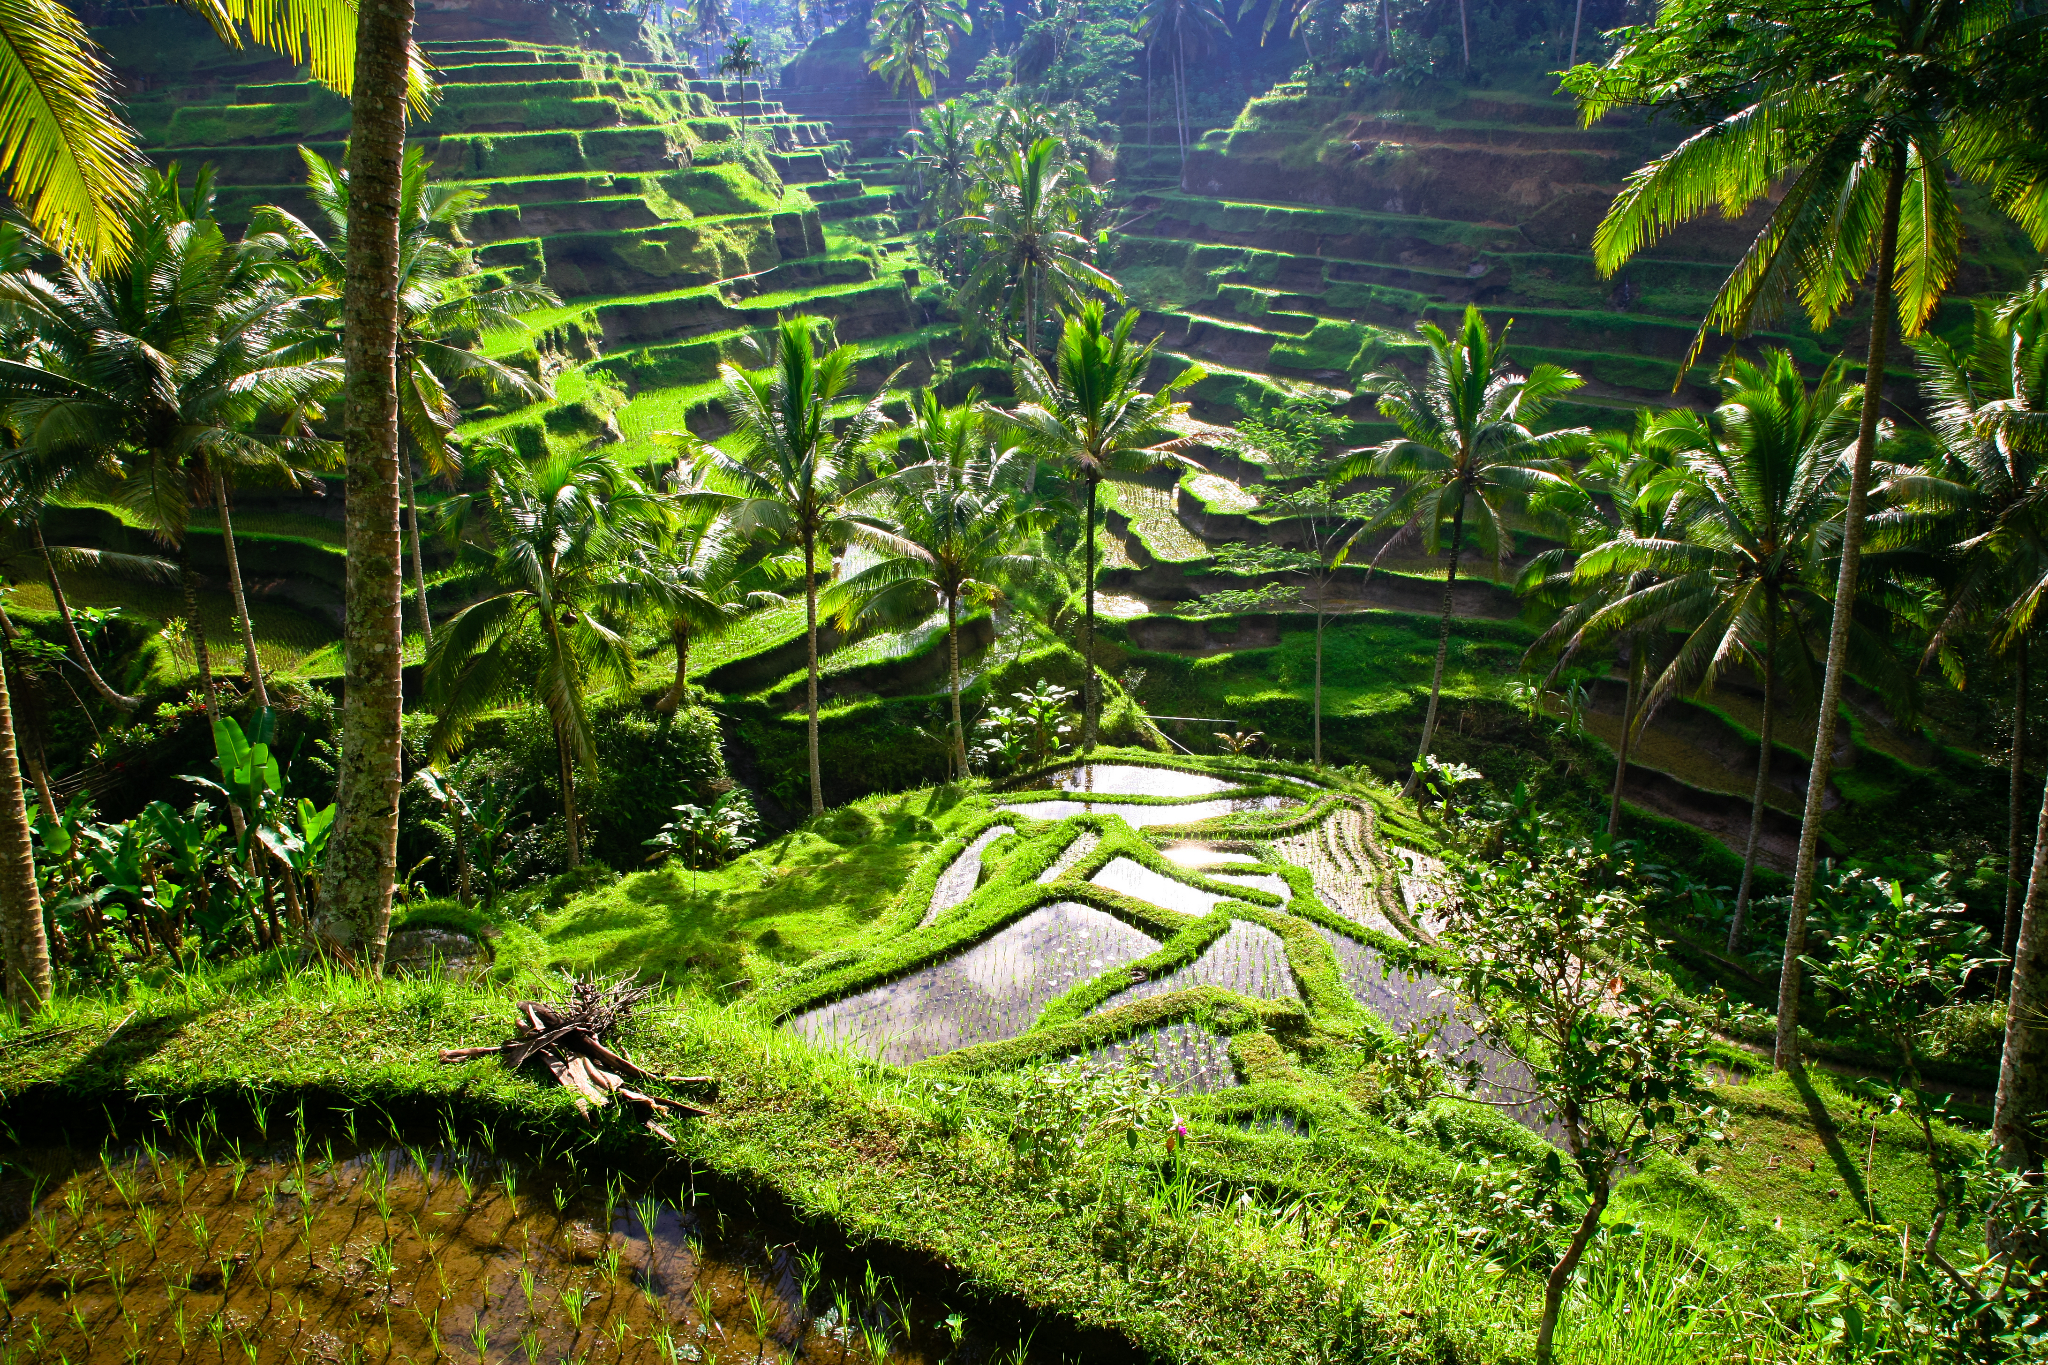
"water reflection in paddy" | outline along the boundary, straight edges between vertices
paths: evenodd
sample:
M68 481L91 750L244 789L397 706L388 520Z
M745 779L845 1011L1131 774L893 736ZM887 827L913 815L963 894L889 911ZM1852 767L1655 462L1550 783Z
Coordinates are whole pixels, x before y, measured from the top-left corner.
M993 826L971 842L938 879L928 908L920 923L920 927L931 924L940 914L967 899L978 886L984 851L998 839L1013 832L1008 826Z
M1154 1079L1169 1092L1182 1095L1213 1092L1238 1086L1240 1082L1229 1054L1229 1040L1197 1024L1179 1022L1109 1043L1086 1054L1091 1061L1121 1064L1136 1056L1152 1059Z
M1482 1069L1481 1098L1516 1102L1500 1106L1525 1127L1558 1137L1555 1128L1542 1123L1539 1105L1517 1100L1533 1079L1526 1065L1518 1057L1482 1043L1470 1025L1456 1015L1454 999L1432 974L1387 967L1375 949L1319 924L1316 928L1337 955L1343 981L1356 1000L1402 1033L1417 1024L1443 1019L1435 1049L1443 1055L1479 1060Z
M902 1065L973 1044L1015 1037L1030 1027L1046 1003L1081 982L1156 951L1158 942L1105 912L1071 902L1060 902L1038 909L962 953L893 981L804 1012L789 1020L792 1028L813 1043L847 1042L890 1063Z
M1259 796L1164 805L1143 805L1093 802L1059 799L1006 804L999 809L1043 820L1055 820L1089 812L1121 816L1132 827L1187 824L1224 815L1276 810L1301 805L1294 797Z
M1207 795L1226 790L1236 784L1226 780L1181 770L1135 765L1097 763L1083 765L1052 774L1049 786L1099 794L1180 797Z
M1265 926L1234 919L1224 933L1191 961L1167 975L1137 983L1109 997L1096 1011L1111 1009L1137 1000L1199 986L1216 986L1248 997L1268 999L1300 998L1281 938Z

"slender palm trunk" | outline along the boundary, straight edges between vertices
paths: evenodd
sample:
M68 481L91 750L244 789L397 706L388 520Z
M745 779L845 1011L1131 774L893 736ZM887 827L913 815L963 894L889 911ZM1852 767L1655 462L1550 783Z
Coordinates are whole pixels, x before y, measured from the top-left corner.
M206 712L210 725L219 719L218 699L210 662L210 654L203 630L196 589L196 577L190 564L189 541L181 541L178 550L178 567L188 632L191 639Z
M450 803L451 826L454 834L454 850L457 866L457 892L458 904L466 908L472 903L471 868L468 853L470 826L466 808L459 799Z
M958 597L954 595L947 598L949 679L953 738L953 765L958 780L964 781L967 775L967 764L961 704L958 640Z
M343 439L346 467L345 669L342 732L336 787L337 814L321 888L317 933L324 948L372 975L381 971L388 934L395 869L401 762L400 748L402 640L397 387L396 383L398 248L407 66L414 0L359 0L348 161L350 186L343 310L344 395Z
M1313 718L1312 758L1314 767L1320 770L1323 765L1321 739L1323 657L1325 614L1323 608L1327 587L1327 583L1319 592L1315 628L1315 649L1312 708Z
M249 616L242 576L240 572L237 545L232 525L226 485L222 473L216 468L211 471L214 495L220 519L232 601L238 620L245 650L245 663L259 706L267 708L270 703L253 634L253 626Z
M815 534L807 529L803 536L807 622L806 641L807 681L807 745L812 816L822 814L824 808L819 747L818 702L817 587L815 569Z
M563 810L567 832L567 868L572 871L576 870L582 861L579 821L575 790L575 761L573 755L573 747L559 725L555 727Z
M1766 620L1764 703L1760 734L1760 754L1741 880L1727 944L1730 954L1740 950L1753 883L1774 747L1774 721L1776 682L1776 594L1767 595Z
M416 608L423 647L431 645L432 626L423 567L422 541L418 521L415 484L410 467L401 470L402 487L416 599Z
M1412 798L1419 786L1421 764L1428 754L1438 713L1442 677L1446 660L1453 607L1455 585L1462 545L1462 529L1464 517L1464 499L1461 495L1454 516L1450 558L1441 614L1439 645L1435 659L1431 691L1415 765L1404 785L1402 796Z
M1469 26L1466 0L1459 0L1459 13L1463 58L1463 68L1469 72L1471 53L1470 49Z
M1536 1365L1551 1365L1554 1358L1554 1338L1564 1295L1591 1239L1598 1229L1600 1220L1610 1196L1610 1180L1604 1178L1590 1192L1592 1196L1565 1253L1547 1277L1536 1348Z
M48 776L47 765L38 745L32 742L21 746L23 765L36 791L42 814L50 826L55 827L59 824L61 817Z
M1085 603L1083 645L1083 752L1092 752L1097 743L1098 721L1098 693L1095 666L1095 595L1096 561L1095 531L1099 477L1090 473L1087 480L1087 493L1085 551Z
M2024 888L2018 874L2026 853L2024 845L2024 771L2029 671L2026 636L2022 635L2016 645L2016 675L2013 711L2013 736L2009 783L2008 880L2001 937L2001 952L2004 960L1997 969L1997 996L2005 996L2010 989L2013 957L2018 937Z
M1626 686L1621 734L1617 749L1617 765L1611 793L1606 833L1610 840L1618 834L1626 775L1635 727L1635 715L1640 697L1645 655L1640 640L1633 643Z
M2013 953L2012 976L2007 1001L2007 1019L1991 1134L2004 1166L2040 1179L2048 1149L2036 1117L2048 1108L2048 1028L2041 1021L2048 1016L2048 793L2044 793L2035 835L2033 859ZM1997 1227L1988 1230L1992 1247L2029 1256L2041 1255L2043 1236L2038 1230Z
M671 688L654 704L658 712L673 712L683 705L687 698L688 657L690 644L690 627L679 619L671 619L669 627L676 658L675 678Z
M0 669L0 943L4 943L6 999L21 1016L46 1003L51 991L51 971L45 926L34 864L12 716L4 669Z
M87 654L67 598L62 588L54 562L44 538L38 517L29 521L38 552L43 561L54 604L80 667L95 691L105 700L120 710L133 711L141 705L140 699L120 693L111 687L97 670Z
M1575 11L1570 52L1567 63L1568 67L1576 65L1576 54L1579 41L1581 24L1583 16L1584 0L1577 0Z
M1840 567L1799 846L1780 983L1774 1065L1781 1070L1800 1066L1797 1034L1807 917L1811 907L1825 792L1828 784L1857 582L1871 464L1883 398L1884 368L1893 310L1893 286L1906 167L1905 148L1893 146L1884 206L1859 433L1844 519Z

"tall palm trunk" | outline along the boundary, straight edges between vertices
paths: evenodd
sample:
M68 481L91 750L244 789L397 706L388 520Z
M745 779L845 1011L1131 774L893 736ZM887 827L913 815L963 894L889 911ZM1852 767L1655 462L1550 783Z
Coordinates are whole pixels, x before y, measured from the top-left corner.
M819 748L818 701L817 588L815 570L816 534L807 528L803 535L803 546L807 621L806 638L807 684L807 746L812 816L822 814L824 808Z
M2004 959L1998 966L1996 988L2000 997L2010 990L2013 954L2017 943L2024 889L2018 875L2025 854L2023 809L2025 780L2024 770L2027 715L2028 657L2026 636L2021 635L2016 644L2016 675L2013 709L2013 734L2009 787L2007 887L2001 936L2001 952Z
M188 631L193 645L195 664L199 677L205 708L210 725L219 719L218 700L196 592L196 577L190 564L189 535L178 547L178 567Z
M402 488L416 600L416 607L423 647L431 645L432 626L423 567L422 540L419 527L414 479L410 467L401 469Z
M688 656L690 644L690 627L681 619L672 619L668 625L676 657L675 677L672 686L654 705L658 712L675 712L687 699Z
M1760 734L1760 753L1749 828L1738 895L1727 943L1730 954L1739 951L1745 926L1759 847L1774 746L1774 719L1776 692L1776 639L1777 605L1775 592L1768 592L1766 598L1766 626L1764 700Z
M10 702L4 669L0 669L0 942L4 942L6 998L19 1014L26 1014L48 1001L51 987L51 970L42 907L36 878Z
M323 947L373 974L381 971L390 922L399 805L402 638L396 357L399 226L407 69L414 7L411 0L359 0L348 160L350 185L343 309L344 396L343 441L346 464L345 688L336 792L336 821L321 889L318 930Z
M42 559L54 604L80 667L95 691L106 701L123 711L133 711L141 705L141 699L123 694L111 687L97 670L87 654L68 601L63 589L52 557L41 530L39 516L29 521L39 555Z
M1635 716L1641 693L1641 685L1644 668L1644 652L1640 640L1633 643L1626 685L1620 740L1617 746L1617 761L1606 828L1607 837L1612 840L1618 833L1626 777L1635 726Z
M1469 32L1469 26L1466 0L1459 0L1459 16L1463 56L1463 69L1469 71L1471 54Z
M555 728L563 809L567 831L567 866L570 871L576 870L581 864L581 841L575 789L575 763L572 745L558 723Z
M253 634L253 627L247 607L243 580L240 572L237 545L232 525L226 484L217 467L212 472L213 491L220 519L232 601L239 623L245 651L245 663L259 706L267 708L270 703Z
M1096 747L1098 727L1098 702L1094 647L1095 641L1095 598L1096 556L1095 533L1099 476L1091 473L1087 479L1086 533L1085 540L1085 603L1083 645L1083 751L1090 752Z
M1462 532L1466 500L1461 494L1454 516L1449 566L1443 598L1439 644L1435 659L1430 696L1415 765L1403 786L1402 796L1412 798L1418 788L1420 779L1419 766L1428 754L1438 713L1442 677L1446 660L1453 606L1455 585L1462 545Z
M1807 917L1811 907L1825 791L1828 783L1857 582L1871 463L1883 398L1884 368L1893 309L1893 286L1906 167L1905 147L1894 145L1886 188L1860 426L1844 520L1840 567L1794 880L1780 983L1774 1065L1781 1070L1800 1066L1797 1034Z
M1581 22L1583 17L1584 0L1577 0L1575 11L1570 52L1567 66L1576 66L1576 53L1579 42Z
M954 767L958 780L964 781L967 775L967 764L961 704L958 639L958 593L947 598L948 630L948 656Z
M2004 1166L2039 1177L2048 1154L2036 1117L2048 1108L2048 1028L2041 1021L2048 1016L2048 806L2048 793L2044 793L2035 839L2031 870L2014 946L2011 983L2007 997L2007 1019L1991 1134ZM2042 1233L2010 1228L1992 1228L1992 1246L2038 1256Z

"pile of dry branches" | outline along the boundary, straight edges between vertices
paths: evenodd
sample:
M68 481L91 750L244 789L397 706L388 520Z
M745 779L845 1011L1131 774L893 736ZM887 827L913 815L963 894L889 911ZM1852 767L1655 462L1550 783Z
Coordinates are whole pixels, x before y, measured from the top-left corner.
M607 982L577 980L566 1005L523 1000L517 1007L515 1037L497 1046L444 1049L439 1055L443 1062L460 1062L494 1054L514 1070L537 1058L562 1086L566 1087L582 1112L609 1104L613 1098L640 1111L648 1130L673 1143L676 1137L658 1120L663 1116L702 1117L711 1111L634 1088L627 1083L705 1084L712 1078L654 1075L606 1045L603 1039L653 994L652 986L640 986L631 975Z

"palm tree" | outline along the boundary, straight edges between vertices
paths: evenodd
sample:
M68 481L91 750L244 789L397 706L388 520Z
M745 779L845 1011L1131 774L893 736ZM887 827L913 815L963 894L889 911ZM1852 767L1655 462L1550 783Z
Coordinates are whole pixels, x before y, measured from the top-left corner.
M819 589L818 551L843 542L862 518L850 507L848 481L859 464L861 451L888 422L881 409L900 367L862 408L835 430L829 411L851 380L857 352L845 345L821 357L815 349L820 318L799 314L777 323L769 365L753 371L721 364L722 402L736 430L738 449L730 454L714 446L702 447L699 466L709 486L723 497L733 523L744 533L767 530L797 544L802 553L806 609L807 699L807 750L812 814L824 809L819 753L817 620Z
M1947 0L1829 0L1802 8L1795 24L1774 4L1675 0L1602 67L1578 67L1567 79L1588 124L1621 105L1647 105L1708 126L1633 174L1594 234L1595 263L1610 273L1676 225L1714 208L1732 215L1769 196L1770 216L1717 295L1695 342L1696 354L1709 328L1741 333L1796 295L1817 330L1848 308L1866 274L1875 285L1860 424L1845 507L1836 603L1855 602L1872 454L1877 441L1891 320L1910 338L1938 305L1959 260L1961 220L1947 181L1951 173L1989 185L2040 245L2048 245L2048 182L2035 146L2031 17L2010 0L1967 6ZM1799 1065L1797 1027L1807 920L1848 646L1849 612L1843 611L1831 629L1781 977L1775 1063L1783 1069Z
M1708 692L1729 669L1747 665L1762 676L1764 697L1758 761L1742 875L1727 947L1739 949L1748 909L1772 762L1777 711L1785 696L1809 700L1818 689L1817 658L1809 643L1819 638L1832 610L1823 569L1840 505L1843 457L1855 433L1856 397L1837 364L1810 391L1789 354L1773 348L1758 361L1732 360L1722 377L1723 401L1710 417L1680 408L1651 418L1651 437L1683 462L1672 481L1671 505L1659 533L1643 537L1627 531L1583 556L1574 577L1590 586L1626 588L1587 620L1580 634L1596 638L1625 629L1678 630L1683 638L1643 699L1638 731L1668 699L1680 692ZM1888 644L1865 636L1857 641L1859 660L1874 668ZM1652 576L1646 585L1625 587L1640 574Z
M399 331L406 66L412 56L413 0L358 0L348 165L347 251L341 305L344 376L342 423L345 469L344 691L335 802L314 932L323 950L374 975L382 970L395 874L401 772L402 552L399 534L400 408L396 371Z
M1205 439L1225 440L1230 434L1198 424L1175 395L1205 377L1199 366L1182 371L1153 394L1142 388L1158 342L1137 345L1130 336L1139 314L1127 310L1112 330L1106 330L1103 304L1091 300L1077 313L1065 316L1049 371L1024 343L1013 343L1013 377L1020 404L1008 417L1020 429L1033 453L1074 475L1085 488L1084 550L1086 567L1083 637L1083 748L1094 748L1099 721L1099 689L1095 667L1096 529L1099 486L1106 475L1187 463L1180 452Z
M1185 164L1192 136L1187 116L1186 63L1207 56L1228 32L1227 22L1214 0L1149 0L1141 19L1138 37L1144 42L1148 71L1155 52L1165 53L1170 64L1177 115L1177 129L1181 159Z
M906 84L914 87L916 98L931 99L935 88L934 77L947 75L947 60L955 35L972 33L972 21L960 0L882 0L873 16L874 45L866 55L870 70L882 75L899 95Z
M1338 483L1369 474L1397 478L1402 488L1387 519L1420 530L1424 551L1434 556L1448 539L1448 564L1429 701L1416 758L1403 794L1412 795L1433 737L1448 646L1456 580L1467 537L1499 559L1510 546L1507 519L1516 501L1569 484L1569 457L1582 447L1589 434L1582 427L1539 434L1535 429L1553 401L1584 383L1577 375L1552 364L1535 365L1526 377L1513 372L1506 361L1505 330L1496 338L1476 305L1468 307L1455 339L1433 323L1422 323L1416 337L1431 353L1426 376L1419 386L1400 373L1382 372L1360 379L1360 390L1379 392L1378 410L1401 428L1400 438L1357 452L1331 476Z
M1063 309L1075 307L1088 289L1123 302L1123 293L1115 280L1083 258L1090 244L1073 230L1076 193L1091 193L1085 182L1070 185L1065 168L1055 164L1060 144L1052 137L1040 137L1024 152L1011 147L992 159L997 176L981 187L987 201L982 211L953 220L978 248L979 258L963 291L975 313L1006 320L1015 301L1021 303L1021 331L1027 351L1037 351L1039 309L1049 296Z
M230 591L241 627L246 662L260 705L268 702L241 579L227 497L229 471L254 472L293 481L297 465L324 458L329 445L305 433L302 413L333 389L340 376L333 362L298 354L311 300L278 273L261 247L229 242L210 216L211 177L203 172L189 201L179 188L175 168L149 179L144 198L130 211L128 261L112 278L97 280L76 264L61 263L54 278L27 271L0 277L0 294L34 338L23 360L0 362L0 400L21 441L10 465L16 491L36 500L62 487L98 492L126 505L177 552L203 694L211 716L218 710L190 562L187 529L194 506L213 501L221 515ZM251 431L260 417L282 416L277 433Z
M966 405L947 411L934 391L925 388L914 401L912 431L927 457L878 482L872 492L892 505L885 524L861 525L853 531L854 547L827 602L840 607L847 625L866 620L895 622L924 621L937 605L945 611L953 741L949 757L955 778L966 777L967 759L960 699L958 628L962 605L987 606L1001 600L1004 582L1033 573L1037 560L1017 547L1042 519L1042 509L1025 500L1030 471L1027 457L1017 449L999 450L980 436L981 421L971 394Z
M575 792L575 769L596 764L585 698L590 681L629 682L633 664L623 625L628 611L645 599L644 585L626 564L660 516L659 503L616 458L603 450L545 454L528 464L497 446L480 457L483 492L454 499L448 517L461 527L465 551L450 584L452 593L470 603L448 620L427 654L427 693L436 718L429 742L430 762L443 763L478 716L521 689L539 701L549 715L557 750L569 868L580 866L582 839Z
M401 441L407 447L401 481L417 612L423 643L432 639L411 455L420 456L429 477L451 478L459 474L463 460L452 435L462 413L448 389L467 379L489 396L534 401L550 396L549 384L457 342L507 330L526 330L521 313L560 302L545 286L501 283L482 288L463 288L463 276L472 270L451 240L485 195L460 184L430 182L432 167L421 147L406 149L401 176L397 374ZM252 225L267 228L331 300L338 300L345 280L348 249L348 182L345 172L303 146L310 198L325 223L325 235L282 208L263 205L252 216Z
M723 78L729 75L738 75L741 84L740 100L742 129L746 127L745 103L746 99L744 87L747 76L760 68L761 64L753 51L753 38L744 35L731 38L720 60L718 69L723 83Z
M2008 1164L2021 1171L2040 1171L2048 1151L2027 1118L2048 1109L2048 1048L2042 1044L2040 1020L2048 1013L2048 796L2044 796L2023 892L2017 871L2025 852L2020 811L2029 637L2037 627L2048 588L2048 468L2043 468L2048 439L2048 279L2037 278L2001 311L1980 307L1971 338L1958 347L1930 339L1919 347L1932 424L1941 442L1934 466L1895 477L1886 488L1926 524L1907 527L1905 534L1947 539L1958 562L1931 650L1944 646L1951 634L1983 621L1993 647L2011 653L2017 673L2008 839L2009 887L2001 936L2007 963L2000 968L2000 989L2008 1007L1993 1133ZM1993 1229L1994 1245L2006 1243L2011 1230Z
M673 712L687 701L690 646L693 641L715 639L751 613L787 604L775 589L797 580L803 569L796 555L753 555L746 537L710 502L692 499L690 489L674 500L674 513L648 539L632 547L625 564L648 601L664 619L675 654L674 683L653 705L658 712Z
M7 167L9 194L44 240L59 254L98 273L118 265L128 249L126 211L144 194L146 163L138 150L136 133L120 117L111 90L112 76L74 12L54 0L32 0L0 12L0 47L10 58L0 65L0 111L4 111L4 132L0 132L0 163ZM228 47L242 48L244 27L254 41L309 65L313 79L339 92L352 84L357 6L350 0L181 0L185 7L205 18ZM425 62L413 53L403 75L417 111L424 113L433 91Z
M12 711L4 670L0 667L0 944L4 944L5 996L20 1016L24 1016L48 1002L51 989L51 969L42 907L34 862Z
M1634 429L1597 431L1573 486L1544 499L1546 512L1569 527L1565 544L1534 556L1524 573L1518 591L1539 601L1564 607L1559 617L1529 649L1527 658L1555 655L1546 685L1591 643L1586 627L1592 618L1621 597L1648 587L1660 576L1646 569L1615 576L1597 586L1578 579L1578 557L1611 541L1659 538L1675 490L1667 476L1674 466L1670 451L1657 439L1655 413L1640 409ZM1663 629L1653 626L1611 633L1618 654L1625 646L1628 656L1623 706L1606 830L1609 839L1618 836L1628 763L1638 728L1636 721L1647 674L1661 650Z
M2038 299L2022 294L2018 311L2002 311L1988 301L1976 301L1972 333L1958 343L1930 335L1914 341L1922 369L1921 388L1939 446L1928 465L1895 473L1881 491L1894 508L1873 519L1873 541L1951 547L1952 575L1922 663L1943 654L1959 633L1980 629L2011 662L2014 675L2008 823L2008 882L1997 990L2008 990L2026 886L2020 872L2027 856L2023 811L2030 637L2048 587L2048 547L2031 509L2048 491L2048 471L2040 458L2048 445L2048 326Z

